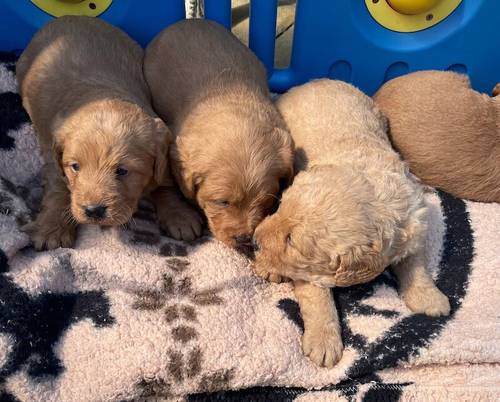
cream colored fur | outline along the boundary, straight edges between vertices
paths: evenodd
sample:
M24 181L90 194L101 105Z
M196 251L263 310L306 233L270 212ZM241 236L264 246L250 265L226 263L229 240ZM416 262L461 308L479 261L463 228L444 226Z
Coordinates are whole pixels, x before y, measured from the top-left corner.
M426 209L423 202L423 192L388 141L386 121L371 99L353 87L340 81L318 80L293 89L280 98L277 105L289 127L296 146L296 176L292 186L285 191L278 211L263 221L256 230L255 239L260 249L256 257L256 271L265 278L271 275L288 277L296 281L307 281L308 285L301 282L297 295L305 323L303 348L313 361L321 365L331 366L339 360L342 348L338 320L328 287L347 286L368 281L382 272L387 266L392 265L399 280L401 296L412 310L434 316L448 315L450 307L447 298L436 288L423 263L422 246L426 231Z

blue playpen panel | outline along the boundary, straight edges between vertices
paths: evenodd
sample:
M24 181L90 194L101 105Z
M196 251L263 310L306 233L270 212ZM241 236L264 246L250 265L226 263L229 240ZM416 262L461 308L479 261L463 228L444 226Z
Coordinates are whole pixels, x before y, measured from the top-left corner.
M164 0L160 1L152 0L114 0L111 5L99 17L123 29L143 46L147 45L154 36L165 27L185 17L185 7L184 0ZM36 6L29 0L0 0L0 50L8 51L24 49L32 38L33 34L54 17L46 13Z
M441 22L422 31L410 33L394 32L378 24L369 13L364 0L297 0L291 61L287 69L274 69L275 36L277 7L277 0L251 0L249 38L249 45L268 69L271 90L280 92L314 78L327 77L349 81L371 95L386 81L409 72L428 69L451 70L466 73L470 76L475 89L489 93L499 80L500 64L500 36L497 32L497 26L500 21L500 0L463 0L453 13ZM122 28L144 46L163 28L185 17L184 0L153 1L131 0L114 0L109 8L98 17ZM52 17L39 9L28 0L3 0L0 4L0 50L19 50L25 47L35 32ZM205 16L231 28L231 0L205 0Z

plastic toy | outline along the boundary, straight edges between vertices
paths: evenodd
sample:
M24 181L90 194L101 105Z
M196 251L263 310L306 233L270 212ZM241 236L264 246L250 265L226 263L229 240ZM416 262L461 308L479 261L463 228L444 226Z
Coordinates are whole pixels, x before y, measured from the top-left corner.
M249 44L268 69L271 89L280 92L314 78L328 77L352 83L371 95L386 81L409 72L429 69L450 70L469 74L474 89L487 93L498 82L500 67L500 36L497 31L500 12L500 1L484 0L297 0L291 63L288 69L274 70L275 31L278 0L251 0ZM52 17L66 13L92 15L104 19L124 29L142 45L146 45L155 34L168 25L186 16L184 0L147 1L135 0L2 0L0 4L0 50L24 49L36 30ZM231 0L204 0L206 17L217 21L229 28L231 24Z

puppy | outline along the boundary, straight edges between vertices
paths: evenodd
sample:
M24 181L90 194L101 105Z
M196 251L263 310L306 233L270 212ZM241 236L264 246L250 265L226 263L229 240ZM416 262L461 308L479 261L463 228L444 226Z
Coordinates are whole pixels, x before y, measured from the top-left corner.
M407 306L414 312L435 316L450 314L450 306L447 297L438 290L426 269L422 250L426 228L426 209L421 188L412 178L397 154L392 150L386 134L386 121L369 98L353 87L340 81L318 80L293 89L279 99L278 107L287 123L296 146L295 169L299 172L291 186L284 192L277 212L264 220L255 230L255 241L258 248L255 266L257 273L267 278L271 275L288 277L295 281L295 291L304 321L303 350L314 363L331 368L340 358L343 350L338 317L329 287L353 285L371 280L390 264L399 280L400 293Z
M38 136L45 164L44 169L45 191L41 211L36 220L29 228L35 247L39 249L71 246L74 241L77 224L123 225L130 219L142 195L151 193L157 205L160 222L174 237L190 239L201 230L200 219L194 211L184 203L175 192L168 168L167 153L172 137L165 124L155 115L150 104L150 94L142 72L143 52L139 45L120 30L98 19L68 16L52 20L38 32L21 56L16 67L23 104L31 118ZM187 221L179 222L181 212Z
M284 122L270 99L265 69L252 52L221 26L208 20L194 19L179 22L165 29L147 46L144 64L145 77L152 91L153 103L156 112L170 125L176 140L169 150L173 173L185 196L199 205L206 214L209 226L215 237L232 247L244 252L252 250L250 244L254 228L271 211L281 184L285 185L293 176L293 144Z
M452 72L436 71L422 71L402 76L390 81L379 90L374 97L375 102L389 119L390 127L390 138L395 148L409 164L411 171L425 183L442 189L458 197L483 202L500 202L500 95L500 83L493 89L493 97L473 91L467 76Z

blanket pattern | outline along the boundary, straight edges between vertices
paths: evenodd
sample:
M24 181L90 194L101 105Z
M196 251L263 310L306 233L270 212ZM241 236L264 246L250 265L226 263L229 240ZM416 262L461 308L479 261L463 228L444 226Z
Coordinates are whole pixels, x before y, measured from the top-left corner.
M165 237L159 231L154 208L144 200L126 228L80 227L76 247L36 253L21 228L37 214L42 193L40 174L42 162L31 124L21 104L14 75L15 54L0 53L0 401L97 401L299 401L498 400L500 379L500 321L498 317L500 257L500 205L466 202L436 190L425 197L430 210L430 228L427 241L427 263L439 288L450 298L452 311L449 317L432 318L410 312L398 297L395 279L388 271L370 283L332 292L340 315L345 351L342 360L332 369L319 369L301 354L300 341L304 326L291 284L270 284L253 275L249 261L208 236L188 245Z

